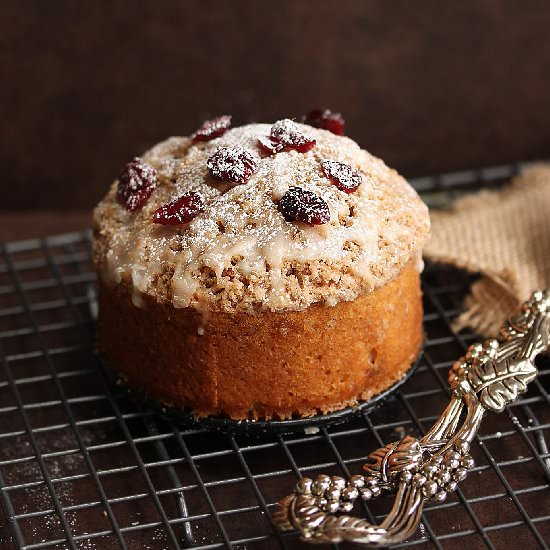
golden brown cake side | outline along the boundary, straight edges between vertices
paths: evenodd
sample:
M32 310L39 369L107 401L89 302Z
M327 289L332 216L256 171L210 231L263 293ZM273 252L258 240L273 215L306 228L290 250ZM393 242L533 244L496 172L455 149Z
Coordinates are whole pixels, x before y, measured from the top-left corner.
M294 415L304 416L337 410L380 393L403 376L418 353L422 340L422 306L418 262L410 261L400 274L385 285L352 301L341 302L332 307L314 305L302 311L244 313L211 312L206 317L192 308L177 309L170 305L148 300L144 309L132 304L131 293L123 284L113 288L100 281L99 308L99 337L104 355L127 380L129 384L168 405L191 408L198 415L225 414L234 418L288 418Z

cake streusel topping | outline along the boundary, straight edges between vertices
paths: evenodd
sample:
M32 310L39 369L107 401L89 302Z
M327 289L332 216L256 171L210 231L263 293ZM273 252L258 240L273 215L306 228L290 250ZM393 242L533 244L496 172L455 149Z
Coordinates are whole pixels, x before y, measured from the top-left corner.
M157 186L140 210L129 212L117 199L117 180L95 211L95 258L105 282L126 285L132 293L136 305L142 305L144 295L161 302L172 302L176 308L193 307L201 310L248 311L267 309L275 311L298 310L316 303L331 305L354 298L385 284L400 272L407 263L419 255L429 230L428 210L416 193L401 176L347 138L327 131L296 123L298 129L316 144L306 153L291 148L269 155L257 142L271 135L272 127L267 124L253 124L228 130L220 137L207 141L192 142L188 137L173 137L157 145L143 156L143 160L157 171ZM287 220L279 207L279 200L294 186L314 194L327 205L331 216L325 224L315 225ZM207 162L221 148L244 151L248 164L254 166L242 183L221 181L212 175ZM201 212L186 223L177 225L153 223L154 212L192 193L200 194ZM361 183L352 193L339 188L322 167L326 160L350 166L350 174L359 174Z

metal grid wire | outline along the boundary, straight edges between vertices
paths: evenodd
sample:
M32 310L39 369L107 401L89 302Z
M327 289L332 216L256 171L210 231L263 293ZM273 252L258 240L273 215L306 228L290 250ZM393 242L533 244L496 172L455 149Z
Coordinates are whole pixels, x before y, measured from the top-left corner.
M93 352L94 276L90 259L90 233L81 233L6 244L1 248L0 277L0 490L4 517L0 517L0 548L220 548L302 548L297 533L279 534L270 520L276 501L290 492L300 475L359 473L370 451L407 434L421 435L439 415L448 400L447 370L477 336L466 332L457 333L450 327L472 279L452 269L429 264L423 276L426 342L420 365L414 376L382 408L339 426L320 429L317 433L252 439L181 429L176 424L135 403L121 387L113 386ZM550 541L550 456L546 442L550 439L550 366L547 360L539 362L540 374L528 393L502 415L489 414L471 450L477 465L456 493L440 504L427 504L419 533L398 548L513 548L548 548ZM499 184L517 170L517 166L502 167L416 180L414 184L431 205L440 205L464 191ZM382 498L367 505L359 502L354 512L379 521L391 502Z

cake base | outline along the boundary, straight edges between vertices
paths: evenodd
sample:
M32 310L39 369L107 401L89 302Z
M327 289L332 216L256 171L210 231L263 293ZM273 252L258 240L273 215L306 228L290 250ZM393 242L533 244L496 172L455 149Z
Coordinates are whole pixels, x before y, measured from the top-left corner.
M362 415L376 410L390 398L414 373L420 361L421 351L417 358L401 379L382 392L366 400L339 410L313 416L281 420L249 419L232 419L223 415L198 416L192 410L170 407L165 405L141 391L127 386L114 370L104 360L103 363L111 383L119 389L124 387L132 399L148 409L154 410L157 414L177 423L183 429L189 429L206 430L231 435L256 437L300 433L311 435L318 433L322 427L334 426L351 420Z
M191 409L196 416L223 415L233 419L269 419L278 420L307 417L339 410L355 405L383 392L402 378L418 354L422 341L422 307L419 271L412 261L397 277L382 287L351 302L341 302L333 307L313 306L301 311L244 313L210 312L206 317L192 308L179 309L147 300L144 310L133 305L128 289L123 286L112 287L100 282L98 329L100 349L110 364L128 384L170 407Z

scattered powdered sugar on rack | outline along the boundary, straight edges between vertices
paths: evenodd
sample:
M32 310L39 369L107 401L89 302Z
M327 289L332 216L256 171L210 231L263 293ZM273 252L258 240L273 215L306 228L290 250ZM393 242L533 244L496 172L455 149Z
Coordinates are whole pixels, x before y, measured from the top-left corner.
M17 514L23 515L52 510L47 514L38 516L26 525L23 534L27 544L39 543L63 537L64 533L60 518L54 510L54 504L45 483L37 461L32 454L32 448L26 437L17 437L2 449L2 460L18 460L15 467L5 468L3 472L5 485L37 484L24 489L10 492ZM107 518L106 510L96 507L76 511L66 509L82 503L82 491L90 491L89 499L96 500L97 495L94 489L85 489L74 479L65 482L61 479L87 475L89 471L73 434L68 428L42 435L38 441L42 452L56 455L46 458L45 463L49 476L54 485L56 494L62 507L69 528L74 535L87 535L89 531L82 531L82 526L91 527L90 514L101 514ZM82 426L78 428L83 445L88 448L109 437L109 432L99 425L92 429ZM99 537L80 538L75 542L78 549L93 550L112 546L112 538ZM147 530L147 538L157 543L159 547L167 547L166 534L160 526L151 531ZM147 519L140 517L143 513L137 508L130 511L124 511L124 517L129 513L134 520L129 522L129 526L136 527ZM145 540L144 533L137 535ZM74 448L74 453L68 452ZM29 460L22 460L25 456Z
M85 471L84 461L80 452L59 454L47 460L46 465L50 478L54 480L55 490L61 504L64 508L69 507L77 503L79 497L74 493L78 489L71 483L55 480L81 474ZM43 480L42 474L35 458L31 457L32 449L26 438L18 438L2 451L5 459L21 458L27 456L30 460L23 460L18 463L16 469L9 469L4 472L4 482L8 485L31 483ZM17 499L17 512L21 514L29 514L39 511L53 510L53 503L44 481L34 486L25 489ZM42 542L58 536L62 533L62 526L59 516L53 511L34 520L25 536L29 543L29 534L33 542ZM61 452L76 447L75 437L68 430L59 430L54 436L48 436L42 444L42 449L52 453ZM102 435L97 430L91 431L84 428L80 428L80 435L85 446L89 446ZM98 547L92 539L83 539L78 542L78 548L94 549ZM69 527L74 530L77 525L77 517L71 512L66 512L66 517Z
M429 226L427 210L414 191L399 175L348 138L301 124L292 125L317 143L305 154L291 149L271 155L262 155L257 139L270 135L272 125L254 124L228 130L222 137L192 145L189 138L171 138L151 149L143 158L159 172L159 186L141 210L132 214L116 202L116 183L96 210L95 218L98 235L95 246L96 259L106 282L127 285L137 306L145 306L145 296L180 307L228 311L268 309L274 311L302 309L314 303L333 305L383 285L396 275L423 245ZM327 204L331 215L328 223L312 227L301 222L288 222L278 208L278 202L289 189L296 186L316 194ZM219 147L238 147L256 157L256 170L244 184L219 181L209 173L207 161ZM150 221L156 209L189 192L199 192L205 203L204 211L185 226L161 226ZM345 164L361 174L363 183L352 193L340 191L321 169L325 158Z

